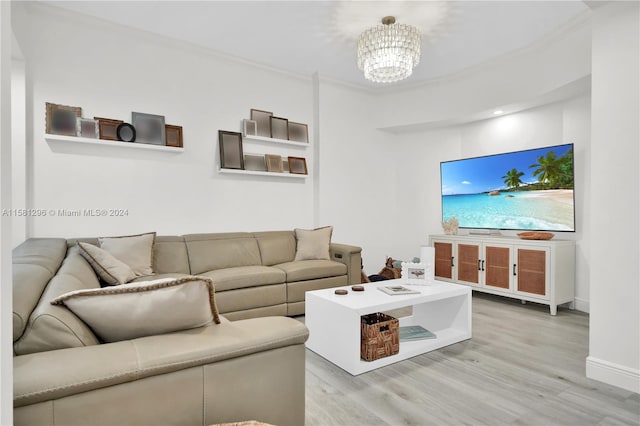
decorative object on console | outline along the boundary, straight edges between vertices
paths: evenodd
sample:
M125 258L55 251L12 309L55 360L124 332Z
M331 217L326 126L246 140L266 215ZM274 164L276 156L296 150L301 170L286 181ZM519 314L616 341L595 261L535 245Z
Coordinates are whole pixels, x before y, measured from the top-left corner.
M271 116L270 119L271 134L270 137L277 139L288 140L288 119L280 117Z
M271 137L271 123L270 118L273 114L272 112L254 109L250 109L250 116L251 120L255 121L257 126L256 129L256 135L264 137Z
M243 136L256 136L257 134L257 122L254 120L243 119Z
M387 16L381 19L382 24L368 29L359 36L357 43L357 60L358 68L363 71L365 79L378 83L388 83L395 82L405 79L411 75L414 67L418 65L420 59L421 33L416 27L404 24L397 24L394 16Z
M242 143L242 133L219 130L219 137L220 159L221 168L238 169L244 170L244 159Z
M531 232L522 232L517 234L518 237L522 239L529 240L549 240L553 238L554 234L550 232L543 232L533 231Z
M134 272L138 276L145 276L153 274L153 249L155 242L156 232L142 234L112 237L102 237L98 238L100 248L107 251L119 260L127 264Z
M67 306L105 342L112 342L200 327L212 322L220 323L215 298L213 281L209 278L200 276L188 276L179 279L167 278L106 288L76 290L62 295L52 300L50 304Z
M165 116L135 112L132 112L132 123L136 130L137 136L137 142L158 145L165 145Z
M97 120L86 118L77 118L77 131L76 135L79 137L92 138L99 138L99 128Z
M356 292L361 292L365 290L364 286L359 285L355 285L351 287L352 290Z
M182 126L172 125L165 124L165 145L173 147L183 147L183 139Z
M348 294L348 290L342 289L337 289L333 292L337 295L346 295Z
M265 157L267 171L272 172L283 173L283 164L281 155L266 154Z
M295 229L296 245L296 253L294 261L305 260L331 260L329 250L330 247L333 228L332 226L321 227L313 230Z
M107 140L111 140L118 141L117 130L118 126L124 122L121 120L116 120L107 118L97 117L93 118L98 121L100 139Z
M308 143L308 128L306 124L289 121L288 124L288 138L290 141L303 142Z
M81 117L81 108L50 103L46 102L46 133L70 136L77 136L77 119Z
M459 227L458 219L454 217L452 217L446 221L442 221L442 226L446 235L457 235L458 231L458 225Z
M302 174L307 175L308 173L306 159L302 157L295 157L289 156L288 159L289 172L293 174Z
M117 128L116 132L117 134L118 140L126 142L135 142L136 138L136 130L131 124L127 123L121 123Z

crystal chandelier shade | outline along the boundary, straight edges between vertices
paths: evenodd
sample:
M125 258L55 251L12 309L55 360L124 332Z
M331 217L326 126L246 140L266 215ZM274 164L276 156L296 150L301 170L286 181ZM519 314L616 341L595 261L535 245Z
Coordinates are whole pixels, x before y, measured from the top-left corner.
M395 23L395 17L386 17L382 19L383 25L379 25L365 31L359 36L357 44L357 60L359 69L363 72L366 79L378 83L388 83L400 81L410 76L415 66L420 62L421 33L417 28L410 25Z

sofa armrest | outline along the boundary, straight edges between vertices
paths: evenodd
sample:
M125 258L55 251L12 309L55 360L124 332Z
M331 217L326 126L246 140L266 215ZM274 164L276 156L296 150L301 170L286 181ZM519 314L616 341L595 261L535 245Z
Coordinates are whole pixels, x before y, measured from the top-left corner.
M348 285L361 284L361 271L362 267L361 254L362 249L359 247L350 245L335 243L331 243L330 248L330 255L332 260L340 262L347 266L348 276Z
M114 343L42 352L14 357L14 408L82 393L148 377L160 375L197 366L245 356L274 349L303 344L308 337L308 331L304 324L287 317L266 317L219 324L162 335L152 336Z

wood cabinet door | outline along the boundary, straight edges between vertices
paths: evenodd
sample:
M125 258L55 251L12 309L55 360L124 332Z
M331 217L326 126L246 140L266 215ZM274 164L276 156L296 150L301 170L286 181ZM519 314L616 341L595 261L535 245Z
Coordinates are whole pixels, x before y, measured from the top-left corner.
M453 246L453 242L438 242L434 241L433 246L435 250L435 269L434 273L435 277L449 279L453 279L453 267L454 263Z
M507 246L500 246L486 245L484 249L484 258L483 263L481 266L485 274L484 281L484 285L488 287L492 287L503 290L511 290L511 248Z
M516 264L514 265L515 275L515 279L517 284L516 289L519 292L546 297L548 297L548 269L549 249L544 249L516 248Z
M460 243L460 241L457 246L457 280L471 284L480 284L480 246L477 244Z

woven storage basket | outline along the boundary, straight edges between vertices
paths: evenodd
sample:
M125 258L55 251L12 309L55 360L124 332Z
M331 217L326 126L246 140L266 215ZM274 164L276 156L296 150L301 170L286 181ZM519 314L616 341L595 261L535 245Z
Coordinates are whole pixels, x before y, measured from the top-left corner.
M372 361L399 353L399 320L393 317L382 313L373 313L361 317L361 359L368 361Z

